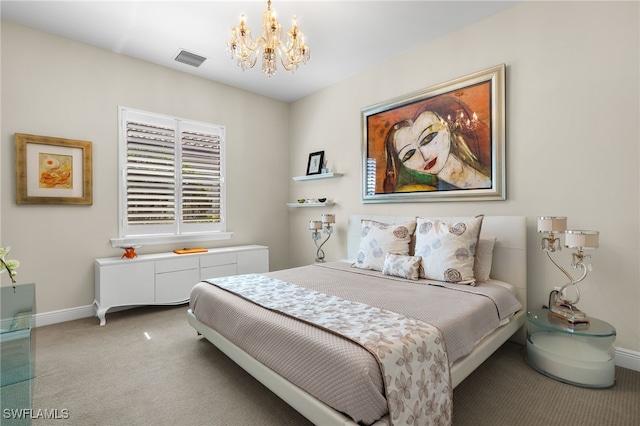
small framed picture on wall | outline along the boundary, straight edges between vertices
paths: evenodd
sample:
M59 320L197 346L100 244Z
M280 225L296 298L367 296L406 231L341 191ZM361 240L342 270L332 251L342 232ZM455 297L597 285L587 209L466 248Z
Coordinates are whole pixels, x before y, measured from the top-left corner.
M92 142L26 134L15 133L16 169L16 204L51 204L92 205Z
M309 154L309 156L307 168L306 175L320 174L322 170L324 159L324 151L320 151Z

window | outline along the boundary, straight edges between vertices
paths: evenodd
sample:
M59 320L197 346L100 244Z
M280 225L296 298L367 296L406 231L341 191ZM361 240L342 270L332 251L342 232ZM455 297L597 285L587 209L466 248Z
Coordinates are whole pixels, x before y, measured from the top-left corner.
M189 235L206 234L211 238L211 233L225 233L225 190L224 161L225 129L221 126L190 121L121 107L119 111L119 192L120 198L119 213L120 223L119 230L120 238L112 245L130 245L132 240L139 240L142 245L154 238L158 243L174 241L189 241Z

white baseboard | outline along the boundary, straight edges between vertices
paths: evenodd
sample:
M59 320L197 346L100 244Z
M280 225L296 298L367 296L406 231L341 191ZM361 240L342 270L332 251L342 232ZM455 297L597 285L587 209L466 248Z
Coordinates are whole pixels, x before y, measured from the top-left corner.
M640 371L640 352L637 352L621 348L616 348L615 353L615 365L625 368L637 371Z
M35 314L35 327L50 325L58 323L80 319L95 316L96 312L92 305L87 305L61 310Z
M35 318L35 327L50 325L58 323L96 316L95 305L87 305L78 307L43 313L33 315ZM123 306L110 308L108 313L112 313L137 307L143 305L133 305L131 306ZM99 324L99 320L97 318L97 324Z
M35 314L35 326L38 327L95 316L97 315L92 304L63 310ZM621 367L637 371L640 371L640 352L633 351L622 348L615 348L615 365ZM99 326L99 320L96 319L96 326ZM114 312L119 309L114 308L112 311ZM126 307L121 309L128 309Z

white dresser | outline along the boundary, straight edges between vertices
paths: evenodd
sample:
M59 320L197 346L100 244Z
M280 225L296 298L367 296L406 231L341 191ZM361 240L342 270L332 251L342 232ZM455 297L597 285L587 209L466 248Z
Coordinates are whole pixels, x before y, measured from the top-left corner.
M268 247L256 245L240 246L210 249L206 252L179 255L172 252L142 255L129 259L116 257L95 259L95 297L94 306L101 326L106 324L106 314L109 309L117 306L177 304L188 302L192 286L205 279L233 275L269 272L269 256Z

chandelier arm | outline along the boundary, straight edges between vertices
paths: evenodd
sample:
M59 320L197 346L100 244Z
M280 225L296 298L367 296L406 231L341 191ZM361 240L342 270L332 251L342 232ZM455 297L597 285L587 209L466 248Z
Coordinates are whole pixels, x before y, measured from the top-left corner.
M253 57L257 58L260 55L257 55L258 50L262 48L266 45L266 40L263 34L262 34L254 40L252 38L248 39L249 43L246 43L247 40L241 38L241 43L244 51L249 51L248 55L242 55L246 58ZM254 59L252 67L257 62Z
M242 39L241 42L243 49L243 50L247 50L250 52L248 56L250 56L255 53L255 51L259 48L260 44L260 39L263 37L261 36L256 40L255 41L251 40L250 39L248 44L245 39Z
M258 56L256 55L250 55L246 58L251 59L248 63L248 68L253 68L257 62L258 58Z
M296 33L296 38L287 32L287 42L291 40L291 43L286 43L280 40L278 47L283 55L289 56L299 45L299 35L300 34Z
M292 43L291 47L287 49L287 45L281 41L277 44L277 49L279 53L280 62L285 70L290 71L296 68L298 64L303 63L304 59L297 60L292 56L292 52L294 52L297 47L297 43Z
M257 62L259 56L257 51L262 48L263 50L266 45L266 41L263 35L260 35L253 43L251 46L245 46L249 50L249 54L245 57L252 59L251 64L249 68L253 68Z
M285 61L285 56L281 54L277 56L281 57L280 58L280 62L283 67L286 71L290 71L295 68L296 64L297 63L292 62L289 64L288 65Z

